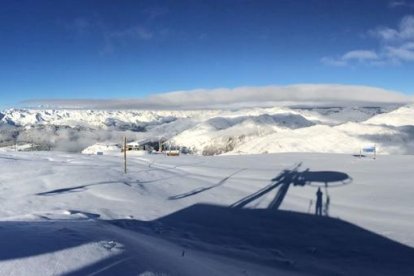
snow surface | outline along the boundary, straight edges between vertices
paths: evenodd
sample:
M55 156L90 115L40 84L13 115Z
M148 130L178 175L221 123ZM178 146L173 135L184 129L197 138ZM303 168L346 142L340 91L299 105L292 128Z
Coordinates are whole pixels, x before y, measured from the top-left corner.
M122 157L119 152L101 156L47 152L1 152L0 157L0 195L2 206L0 213L0 275L413 275L414 241L413 199L414 156L400 155L380 156L376 159L340 154L286 153L282 154L208 156L182 155L176 158L162 155L128 156L128 174L123 174ZM330 218L312 216L316 187L323 186L326 181L330 198ZM274 203L283 198L280 208Z

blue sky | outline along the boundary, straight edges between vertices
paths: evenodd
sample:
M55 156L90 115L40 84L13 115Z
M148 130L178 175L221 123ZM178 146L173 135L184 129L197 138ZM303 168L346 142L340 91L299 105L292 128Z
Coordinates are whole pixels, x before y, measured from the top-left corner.
M0 2L0 108L22 105L21 101L30 99L73 98L103 99L110 98L137 98L168 91L253 86L284 85L303 83L334 83L372 86L414 94L414 1L402 0L298 0L262 1L258 0L162 1L86 1L11 1L6 0Z

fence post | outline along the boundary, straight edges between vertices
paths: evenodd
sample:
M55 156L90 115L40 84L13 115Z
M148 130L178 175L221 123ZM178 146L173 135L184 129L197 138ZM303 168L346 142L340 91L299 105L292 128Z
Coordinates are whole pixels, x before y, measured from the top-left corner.
M125 135L124 140L124 172L126 175L127 171L127 154L126 156L127 148L127 139Z

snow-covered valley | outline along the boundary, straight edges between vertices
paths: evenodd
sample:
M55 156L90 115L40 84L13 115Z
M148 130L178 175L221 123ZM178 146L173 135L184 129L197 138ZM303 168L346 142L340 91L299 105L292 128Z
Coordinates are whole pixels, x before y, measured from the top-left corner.
M0 115L0 145L7 146L32 143L35 149L71 152L80 152L84 149L97 143L120 143L125 135L131 141L151 140L156 141L163 139L174 145L190 149L192 153L205 155L228 154L249 154L291 152L358 153L363 146L376 145L380 154L414 154L414 106L401 106L363 107L287 107L210 110L146 111L64 110L38 110L16 109L7 110Z
M179 157L168 157L164 155L128 156L128 174L123 173L121 153L101 156L49 152L2 152L0 156L0 197L2 201L0 231L2 238L0 250L0 275L7 275L374 275L413 275L412 260L414 256L414 226L412 197L414 193L414 157L397 155L381 156L375 160L368 157L363 158L341 154L312 154L298 153L220 156L205 156L183 155ZM314 217L315 193L318 186L330 197L329 217Z

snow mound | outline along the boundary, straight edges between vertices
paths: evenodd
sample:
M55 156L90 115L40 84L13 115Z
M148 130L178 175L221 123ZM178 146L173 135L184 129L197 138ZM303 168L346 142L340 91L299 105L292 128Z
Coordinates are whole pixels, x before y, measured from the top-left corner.
M385 125L396 126L401 126L414 125L414 105L408 105L410 106L405 106L391 112L378 115L375 116L364 122L367 124Z
M121 150L121 146L117 144L105 144L100 143L93 145L84 149L82 152L83 154L87 154L110 153L119 153Z

